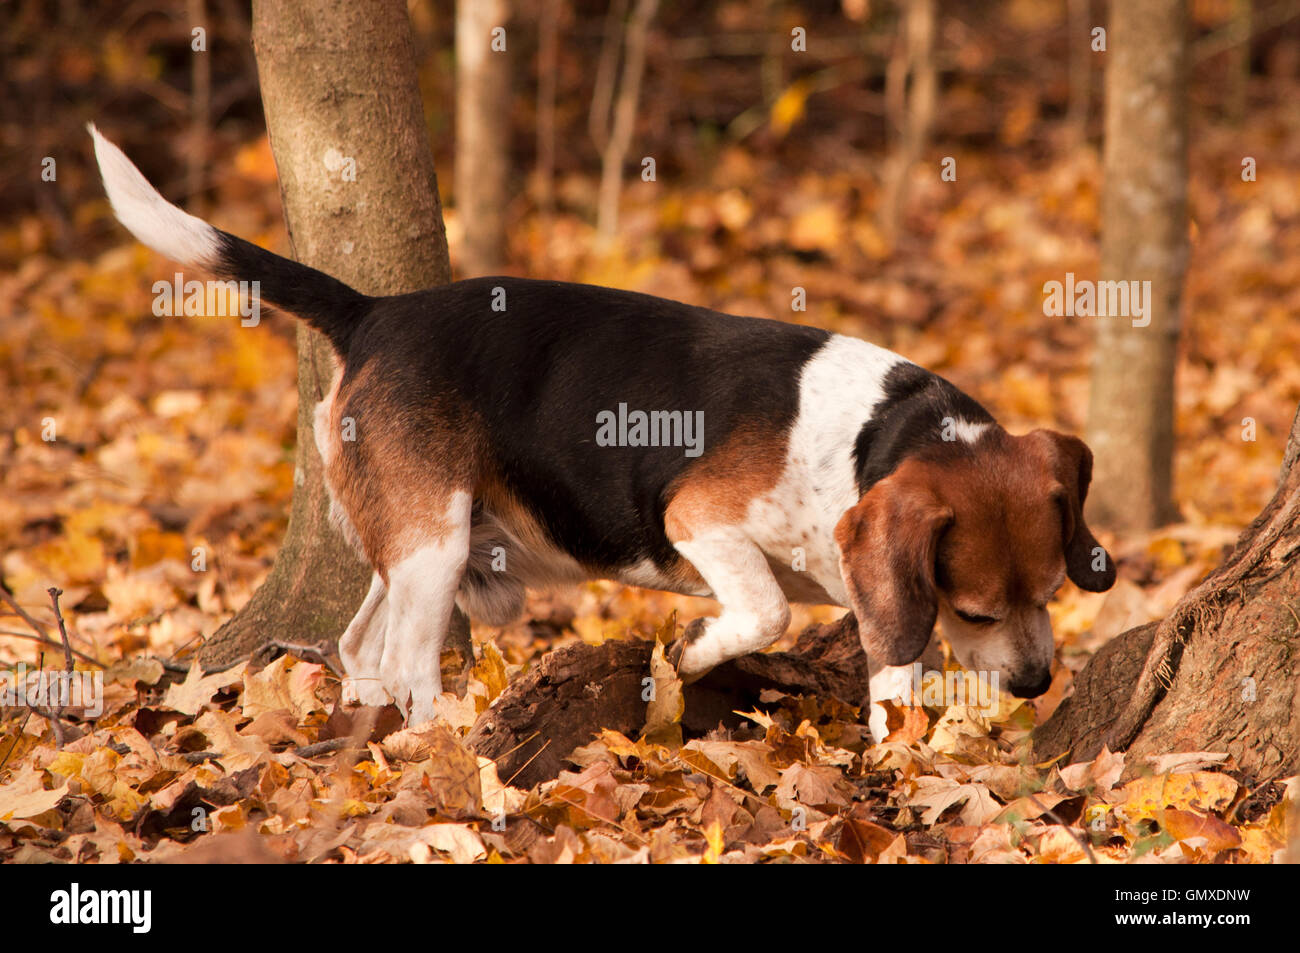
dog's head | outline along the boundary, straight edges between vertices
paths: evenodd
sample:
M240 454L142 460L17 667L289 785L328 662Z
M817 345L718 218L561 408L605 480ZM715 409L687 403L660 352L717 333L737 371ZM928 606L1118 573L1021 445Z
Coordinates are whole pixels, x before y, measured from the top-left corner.
M991 426L972 441L937 445L905 459L891 474L875 483L841 519L836 528L841 570L866 653L888 665L909 664L925 650L937 616L959 662L970 670L998 671L1001 684L1018 697L1036 697L1048 689L1054 645L1046 604L1067 577L1090 592L1108 590L1116 580L1112 561L1085 524L1082 509L1091 476L1092 456L1085 443L1074 437L1042 429L1017 438Z

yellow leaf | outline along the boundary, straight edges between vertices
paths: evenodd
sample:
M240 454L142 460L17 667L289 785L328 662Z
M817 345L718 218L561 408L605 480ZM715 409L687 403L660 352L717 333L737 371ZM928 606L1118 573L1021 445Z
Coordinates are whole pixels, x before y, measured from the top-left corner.
M1160 537L1152 541L1147 548L1148 553L1154 558L1159 566L1164 569L1173 569L1181 567L1186 564L1187 560L1186 554L1181 543L1177 540L1169 537Z
M793 83L781 93L772 105L770 119L773 132L777 137L784 137L795 123L803 117L810 88L809 82L801 80Z
M1236 794L1238 786L1234 780L1226 775L1212 772L1198 771L1154 776L1136 779L1126 784L1122 790L1124 816L1131 822L1143 819L1157 819L1166 807L1181 809L1198 808L1204 811L1217 811L1227 806Z
M505 660L493 641L488 641L483 645L482 656L473 669L473 676L483 683L488 691L488 700L493 701L505 689L508 683Z
M707 847L702 859L704 864L716 864L725 847L725 841L721 826L716 818L710 822L705 832Z

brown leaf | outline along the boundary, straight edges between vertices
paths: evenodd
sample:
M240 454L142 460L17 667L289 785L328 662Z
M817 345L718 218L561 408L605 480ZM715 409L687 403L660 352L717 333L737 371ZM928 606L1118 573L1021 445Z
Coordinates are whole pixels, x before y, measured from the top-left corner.
M1206 850L1213 852L1239 847L1242 843L1241 834L1233 827L1217 817L1199 812L1175 809L1166 809L1161 816L1162 827L1176 839L1183 842L1201 839Z
M198 662L194 661L184 682L169 685L161 706L190 715L196 715L207 704L218 691L242 681L246 663L242 663L229 670L208 676L204 676Z
M848 857L851 862L859 864L873 863L896 839L896 833L869 821L850 817L845 818L839 837L838 849Z
M405 771L399 786L417 785L430 795L438 811L449 816L460 817L480 813L482 806L482 791L477 757L466 749L450 730L440 725L428 725L419 727L419 747L425 758L414 768ZM385 744L386 755L388 739Z
M782 771L781 780L774 793L779 803L793 801L815 808L830 810L848 805L849 799L839 786L843 785L842 773L834 767L809 766L796 762Z

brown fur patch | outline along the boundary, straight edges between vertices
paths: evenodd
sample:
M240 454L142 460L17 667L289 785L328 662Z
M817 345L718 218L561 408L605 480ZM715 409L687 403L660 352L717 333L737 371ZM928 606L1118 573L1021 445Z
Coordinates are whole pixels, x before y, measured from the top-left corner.
M690 540L694 532L701 527L736 524L744 521L751 501L776 487L784 469L788 445L788 435L756 427L740 427L720 446L709 451L685 471L670 487L664 517L665 532L671 542Z
M331 431L327 438L337 450L325 471L331 492L350 518L366 557L386 581L388 568L430 539L446 532L444 517L454 491L472 491L481 464L483 441L477 419L462 401L447 392L412 407L400 381L386 379L373 362L339 385L329 415ZM343 439L349 416L356 434L353 440Z

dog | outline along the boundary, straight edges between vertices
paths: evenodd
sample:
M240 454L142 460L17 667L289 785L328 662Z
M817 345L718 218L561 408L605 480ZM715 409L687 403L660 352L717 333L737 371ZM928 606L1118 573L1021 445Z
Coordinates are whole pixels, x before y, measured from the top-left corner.
M679 674L690 682L724 661L762 650L787 631L791 602L840 606L852 610L869 664L870 732L879 741L887 731L881 699L909 697L913 663L931 648L936 618L961 665L997 675L1016 697L1038 697L1048 688L1055 645L1046 605L1067 577L1085 590L1104 591L1114 583L1116 569L1083 520L1093 457L1079 438L1047 430L1010 435L980 404L942 378L875 344L805 326L725 314L652 296L594 286L506 277L476 278L406 295L369 298L322 272L256 247L168 204L120 150L90 126L104 185L117 217L140 241L167 257L225 280L258 281L261 298L323 333L338 359L333 388L315 408L314 430L337 527L374 570L369 591L338 645L351 695L368 704L398 703L412 724L432 718L441 688L440 652L456 603L472 618L502 626L523 612L526 589L600 578L719 601L721 614L692 622L672 649Z

